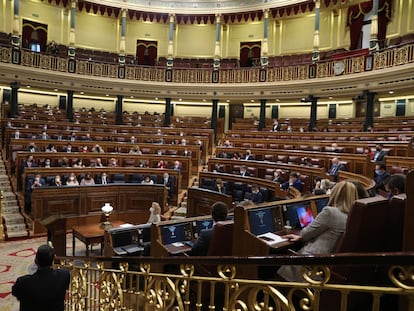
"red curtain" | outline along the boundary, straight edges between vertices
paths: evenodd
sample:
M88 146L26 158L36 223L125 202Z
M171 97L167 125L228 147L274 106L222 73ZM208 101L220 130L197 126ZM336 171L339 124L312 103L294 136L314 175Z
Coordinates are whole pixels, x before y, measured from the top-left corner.
M256 42L241 42L240 45L240 67L252 67L260 65L261 44L260 40Z
M354 50L358 48L359 40L365 14L368 14L372 9L373 5L372 0L348 7L348 25L350 28L350 39L351 41L350 50ZM391 0L379 0L378 17L378 41L383 42L385 41L387 25L391 18Z
M137 44L136 55L138 62L139 65L154 66L156 65L157 55L157 41L156 41L137 40Z
M47 42L47 31L48 27L47 25L28 20L24 19L23 18L23 23L22 42L22 46L25 48L29 48L31 43L38 43L40 46L40 50L44 52L46 50Z

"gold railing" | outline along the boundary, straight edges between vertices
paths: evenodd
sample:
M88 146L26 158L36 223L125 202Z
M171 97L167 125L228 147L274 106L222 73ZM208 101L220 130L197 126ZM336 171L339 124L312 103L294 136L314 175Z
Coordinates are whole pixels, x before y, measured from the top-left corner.
M136 257L120 258L62 258L59 266L71 269L71 283L65 310L228 310L315 310L344 311L363 306L361 310L386 311L399 310L414 311L414 298L413 265L414 253L398 254L345 255L320 257L311 257L295 256L289 257L237 258L223 257L219 258L191 258L185 257L153 258ZM289 282L277 280L263 280L239 276L239 271L254 271L259 267L289 265L302 265L302 272L306 281L302 282ZM334 270L345 266L365 271L375 271L376 283L336 282ZM171 273L161 273L153 272L154 268L160 269L160 265L169 265ZM109 265L117 268L104 268Z
M330 60L317 63L316 68L315 75L310 75L310 64L279 67L269 67L267 70L266 79L261 78L261 71L260 67L252 68L220 69L218 83L246 83L306 80L313 78L323 78L335 76L335 60ZM372 54L372 66L366 66L366 56L360 56L350 57L343 60L344 64L344 75L348 75L363 72L366 70L375 70L398 66L414 62L414 44L408 44L403 46L382 50L376 53ZM30 51L21 50L21 65L29 67L39 68L53 71L68 72L68 59ZM118 78L118 64L97 62L84 60L76 60L76 74L91 76L110 78ZM148 67L132 65L125 65L125 79L156 82L166 82L166 68L162 67ZM171 83L212 83L212 79L213 69L195 69L173 68ZM12 48L2 46L0 49L0 62L8 63L12 63Z

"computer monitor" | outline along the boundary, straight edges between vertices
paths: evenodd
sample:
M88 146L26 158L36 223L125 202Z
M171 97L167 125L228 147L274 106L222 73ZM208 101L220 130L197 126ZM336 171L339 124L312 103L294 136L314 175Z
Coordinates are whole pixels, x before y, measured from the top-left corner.
M309 206L301 206L297 208L296 209L296 210L299 222L301 228L305 228L307 226L311 223L312 223L314 219L311 207Z
M198 237L201 231L209 229L212 229L213 225L213 219L204 219L202 220L197 220L193 222L193 225L194 237Z
M323 197L325 198L316 199L315 202L318 215L326 205L327 207L327 205L329 201L329 197Z
M285 221L285 224L290 226L295 229L301 229L302 227L299 220L298 213L297 209L299 208L306 211L311 211L310 202L311 201L303 201L299 202L291 203L285 205L283 208Z
M264 208L249 210L248 213L248 217L250 226L250 230L254 235L258 235L270 232L275 232L274 218L273 214L273 210L270 206L269 208Z
M115 248L136 243L138 243L138 235L139 237L138 231L134 228L127 228L129 229L121 228L119 228L115 229L109 230L112 238L112 247Z
M180 224L176 224L166 225L161 227L161 233L163 244L166 245L178 242L188 241L192 239L193 234L192 232L191 223L178 223Z
M143 224L135 226L137 227L137 228L140 232L140 238L142 241L142 243L146 243L151 241L151 224L149 223L147 224Z

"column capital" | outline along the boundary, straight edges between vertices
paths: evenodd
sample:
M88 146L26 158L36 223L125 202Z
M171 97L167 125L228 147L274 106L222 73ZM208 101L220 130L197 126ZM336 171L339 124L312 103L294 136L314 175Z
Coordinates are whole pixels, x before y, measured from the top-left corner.
M169 21L170 23L174 23L175 21L176 14L174 13L170 13L168 14L169 16Z
M320 0L314 0L315 6L316 9L320 9Z
M263 8L264 18L268 18L269 16L270 9L269 8L265 8L264 10Z
M221 22L221 13L217 13L215 14L216 20L216 22L217 24Z
M126 17L128 10L128 8L121 8L121 17Z
M76 7L78 0L71 0L71 8L76 8Z

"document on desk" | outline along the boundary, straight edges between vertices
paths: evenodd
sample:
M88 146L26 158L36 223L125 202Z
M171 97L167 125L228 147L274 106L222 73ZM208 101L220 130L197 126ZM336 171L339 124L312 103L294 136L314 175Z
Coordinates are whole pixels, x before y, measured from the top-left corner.
M256 236L261 239L265 242L270 246L274 246L282 242L288 241L289 240L280 236L271 232L269 232Z

